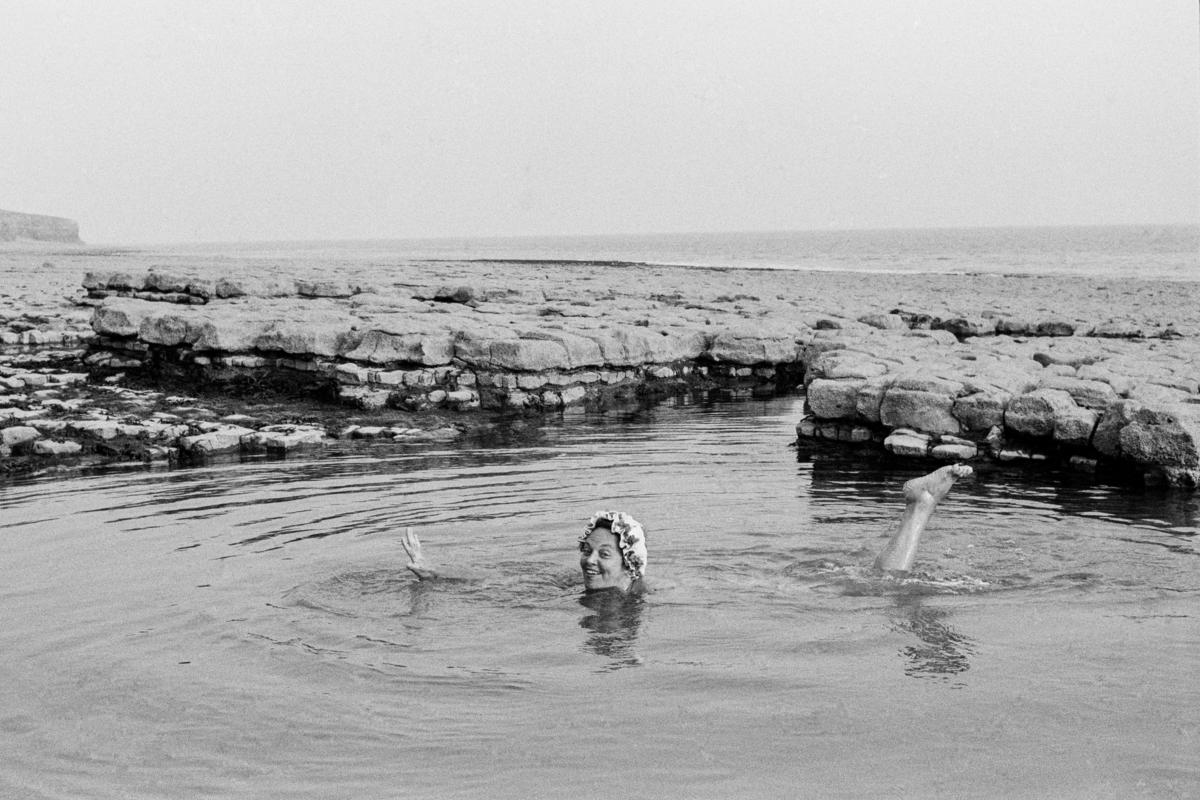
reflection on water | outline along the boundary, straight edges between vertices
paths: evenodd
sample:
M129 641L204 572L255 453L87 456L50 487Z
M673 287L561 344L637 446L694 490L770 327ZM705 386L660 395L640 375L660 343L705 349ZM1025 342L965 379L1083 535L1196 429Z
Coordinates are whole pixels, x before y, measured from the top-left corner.
M644 598L642 594L626 595L611 590L583 594L579 599L579 604L590 611L580 621L578 625L589 632L584 647L589 651L606 659L608 670L640 665L641 660L636 651L636 642L644 608Z
M1120 490L989 467L957 485L926 530L916 574L905 581L877 576L868 567L899 518L902 484L926 466L807 442L789 450L800 405L795 398L761 402L676 404L532 423L455 447L349 444L295 459L151 472L112 471L62 481L22 480L1 487L0 559L7 571L0 588L0 731L5 731L0 797L389 796L399 787L412 797L590 795L602 784L629 796L776 796L809 784L829 796L888 795L899 784L933 796L986 796L1000 778L1018 794L1078 795L1079 786L1103 786L1109 794L1170 794L1174 785L1200 785L1200 689L1191 674L1200 654L1194 614L1200 591L1196 495ZM645 524L656 592L632 598L581 594L575 543L585 521L598 508L623 508ZM432 562L474 573L470 581L417 582L406 570L398 536L405 526L417 527ZM974 779L952 786L922 766L943 756Z
M900 650L908 662L904 671L909 677L950 679L970 669L970 657L973 653L973 641L954 630L945 620L950 615L946 609L925 607L920 597L907 597L898 601L897 608L899 612L895 626L897 630L914 634L920 641L920 645L909 645ZM955 682L955 687L963 687L965 683Z

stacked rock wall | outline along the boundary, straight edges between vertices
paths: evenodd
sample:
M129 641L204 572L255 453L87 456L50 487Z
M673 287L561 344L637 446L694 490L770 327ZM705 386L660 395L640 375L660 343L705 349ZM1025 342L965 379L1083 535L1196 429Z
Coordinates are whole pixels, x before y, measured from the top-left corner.
M1200 351L1196 341L1166 333L1156 338L1075 335L1075 331L1049 326L1022 326L1023 335L996 333L997 324L960 329L963 340L947 332L880 325L870 318L871 328L818 334L806 352L808 414L798 427L799 435L848 441L879 441L895 454L956 460L972 458L981 452L1003 461L1052 459L1089 469L1112 467L1140 472L1150 481L1195 487L1200 481Z
M1195 331L1129 318L1089 325L1076 320L885 312L855 318L821 314L782 293L763 300L747 294L643 293L613 284L580 298L560 285L422 286L398 282L383 290L352 279L288 278L284 269L259 268L251 278L201 276L163 270L88 274L84 302L95 306L85 363L95 386L131 373L195 387L273 387L335 399L364 409L411 412L472 410L547 411L619 396L719 387L747 397L806 387L806 414L796 427L799 436L878 444L896 455L951 460L988 457L1001 461L1051 461L1142 476L1147 480L1193 487L1200 479L1200 340ZM19 426L35 404L54 403L55 387L40 389L14 365L0 376L25 388L11 390L7 424ZM382 437L406 438L408 428L380 427ZM228 431L194 428L184 437L228 435ZM255 446L256 436L237 431L242 447ZM30 447L17 431L9 449ZM369 424L352 435L377 435ZM55 369L69 376L75 368L62 364ZM587 275L568 285L587 286Z
M385 296L362 287L273 282L201 281L152 273L145 276L89 275L84 284L98 304L92 324L98 336L85 362L96 372L135 371L202 384L270 384L300 392L330 394L363 408L551 410L624 393L669 392L695 386L719 386L739 391L765 393L793 388L800 382L798 339L809 329L801 323L764 334L760 329L707 331L679 319L621 319L608 314L564 318L557 313L538 316L526 303L489 302L484 293L466 287Z

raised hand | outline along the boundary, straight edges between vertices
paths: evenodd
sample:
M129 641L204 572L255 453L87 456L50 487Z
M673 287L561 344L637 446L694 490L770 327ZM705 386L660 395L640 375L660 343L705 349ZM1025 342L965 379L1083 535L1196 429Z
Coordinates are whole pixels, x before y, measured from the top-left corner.
M421 543L413 528L406 526L404 534L400 541L410 562L405 566L420 579L430 579L438 577L437 572L425 565Z

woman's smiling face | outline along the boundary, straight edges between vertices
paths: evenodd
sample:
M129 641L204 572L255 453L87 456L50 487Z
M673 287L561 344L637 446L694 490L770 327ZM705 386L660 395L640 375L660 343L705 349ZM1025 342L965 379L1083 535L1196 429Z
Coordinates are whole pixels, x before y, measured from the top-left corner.
M590 591L613 588L623 591L628 590L632 582L632 576L625 566L618 543L618 538L609 528L595 527L580 544L580 564L583 575L585 590Z

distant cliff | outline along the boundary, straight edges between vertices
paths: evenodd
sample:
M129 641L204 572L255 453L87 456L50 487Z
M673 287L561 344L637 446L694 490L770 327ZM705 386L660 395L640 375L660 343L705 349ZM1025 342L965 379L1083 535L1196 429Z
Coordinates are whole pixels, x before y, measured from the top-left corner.
M23 213L0 210L0 241L30 240L75 243L80 241L77 222L64 218Z

